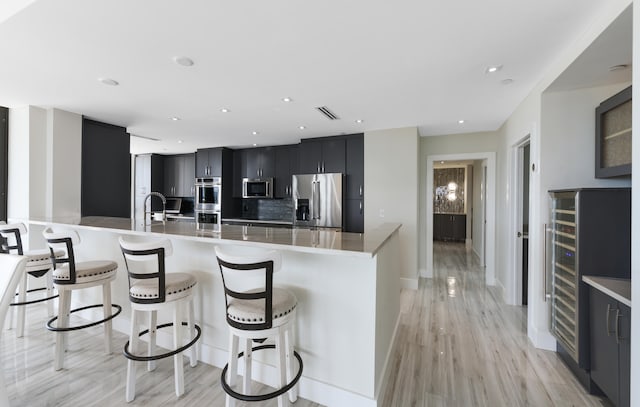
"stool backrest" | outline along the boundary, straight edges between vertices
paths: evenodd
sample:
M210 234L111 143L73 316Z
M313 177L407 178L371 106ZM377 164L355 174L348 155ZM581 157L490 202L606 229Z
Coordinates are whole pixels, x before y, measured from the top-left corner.
M141 303L161 303L165 301L166 297L165 272L165 257L172 255L172 245L170 240L164 239L151 241L137 242L128 241L120 236L119 241L128 272L129 289L138 281L143 280L155 279L157 283L157 290L152 290L152 294L146 298L133 297L130 292L130 302Z
M50 256L54 270L67 264L69 268L69 280L56 280L56 284L75 284L76 280L75 257L74 258L73 244L80 244L80 238L77 232L73 230L62 230L58 232L54 232L49 226L43 232L44 237L50 250ZM56 251L61 251L65 254L61 256L55 255Z
M7 241L2 241L2 251L9 254L12 250L16 250L18 255L23 255L23 248L22 244L21 235L27 233L27 229L24 223L19 222L19 223L4 224L0 224L0 235Z
M26 258L18 255L6 254L0 254L0 333L5 331L2 328L10 304L13 300L19 282L24 273L24 270L27 260ZM0 406L10 406L6 389L4 383L4 378L0 374Z
M271 328L273 316L272 308L273 300L273 273L279 269L281 264L281 255L278 251L247 252L243 249L236 251L227 247L216 246L215 250L225 292L226 318L229 325L236 328L246 330L262 330ZM258 301L264 304L264 315L261 319L264 323L254 322L239 322L231 319L228 311L230 304L234 299L244 301ZM241 281L251 277L259 283L250 286L244 285ZM262 276L257 281L255 276Z

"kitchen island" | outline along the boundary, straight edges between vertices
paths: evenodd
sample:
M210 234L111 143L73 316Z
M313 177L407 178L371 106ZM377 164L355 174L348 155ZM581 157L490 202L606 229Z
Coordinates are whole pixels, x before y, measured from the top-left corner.
M298 351L304 360L304 370L300 385L300 396L325 405L377 406L390 369L388 364L398 323L400 286L397 266L399 253L398 224L385 224L365 234L345 233L328 230L290 229L253 226L222 225L220 231L198 230L193 222L154 222L149 225L135 220L119 218L88 217L75 224L31 219L31 241L46 225L56 228L72 228L78 231L82 241L75 251L79 261L97 257L118 261L120 267L118 276L112 287L114 302L123 306L123 313L114 320L114 328L124 333L128 333L130 316L126 270L117 238L124 235L130 239L169 238L174 246L174 255L167 258L168 271L189 271L197 276L196 318L202 329L202 337L199 343L199 360L221 368L227 361L228 337L222 283L214 252L215 245L233 245L238 247L275 249L282 253L282 270L274 275L274 283L292 290L298 299L296 339ZM265 353L253 377L272 386L275 382L275 362ZM100 291L85 290L74 298L74 307L94 303ZM159 343L171 344L170 335L159 336Z

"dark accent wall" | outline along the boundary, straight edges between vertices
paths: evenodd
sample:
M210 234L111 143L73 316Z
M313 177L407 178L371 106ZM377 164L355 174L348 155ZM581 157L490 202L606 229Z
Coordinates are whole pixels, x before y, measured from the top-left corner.
M81 210L82 216L98 216L131 217L131 164L129 135L124 127L107 124L83 118L82 133L82 149Z

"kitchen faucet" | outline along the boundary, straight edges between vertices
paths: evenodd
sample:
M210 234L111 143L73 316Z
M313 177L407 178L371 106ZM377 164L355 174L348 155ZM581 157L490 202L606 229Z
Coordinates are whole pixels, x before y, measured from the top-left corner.
M144 223L146 226L146 218L147 214L151 214L151 220L153 220L153 211L151 210L151 206L149 207L149 211L146 210L147 206L147 200L149 200L152 196L156 196L160 198L161 198L163 207L162 214L162 221L164 222L166 219L166 199L164 195L159 192L151 191L145 198L143 208L145 209L144 214Z

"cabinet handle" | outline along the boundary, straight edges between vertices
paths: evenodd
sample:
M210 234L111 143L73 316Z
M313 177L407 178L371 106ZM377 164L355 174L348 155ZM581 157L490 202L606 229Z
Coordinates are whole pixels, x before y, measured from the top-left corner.
M359 209L361 215L362 213L363 205L361 200L359 203Z
M606 319L606 326L607 336L611 336L612 333L610 329L610 316L611 310L612 312L611 304L607 304Z
M318 162L317 165L317 172L320 173L321 172L320 169L320 162Z
M359 196L362 197L363 195L363 187L361 184L359 187Z
M322 173L326 172L325 171L325 163L326 162L322 161Z
M616 309L615 327L616 343L619 344L621 339L619 333L619 320L622 315L619 309Z

